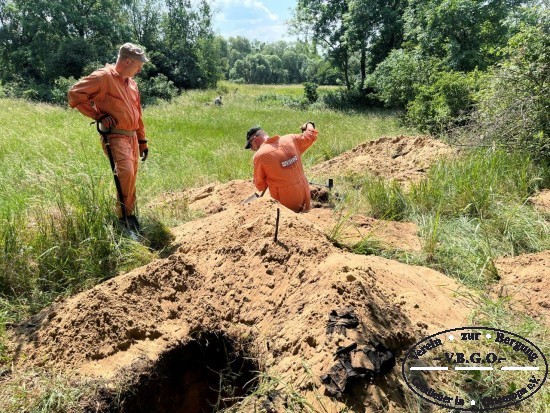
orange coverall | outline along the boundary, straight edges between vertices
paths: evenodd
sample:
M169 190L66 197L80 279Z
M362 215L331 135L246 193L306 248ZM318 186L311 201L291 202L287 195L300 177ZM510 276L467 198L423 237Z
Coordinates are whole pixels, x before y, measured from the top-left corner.
M288 208L296 212L308 212L311 208L311 195L309 185L305 176L301 159L301 154L317 140L318 130L309 130L301 134L289 134L281 137L277 135L269 138L262 144L254 156L254 184L259 191L264 191L268 186L272 197Z
M139 91L136 82L131 78L127 78L124 82L116 70L114 65L109 64L102 68L95 71L75 84L68 93L68 100L71 107L76 108L84 115L96 120L105 115L111 115L116 120L116 129L128 131L134 131L133 136L128 136L121 134L109 134L109 141L117 174L121 184L122 194L127 216L133 215L136 198L136 181L138 168L139 150L138 140L145 140L145 130L143 122ZM123 214L118 207L119 218Z

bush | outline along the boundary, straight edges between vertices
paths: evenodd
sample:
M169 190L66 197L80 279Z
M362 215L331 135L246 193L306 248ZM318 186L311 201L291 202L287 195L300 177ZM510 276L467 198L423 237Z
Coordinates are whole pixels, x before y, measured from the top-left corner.
M394 220L398 221L404 219L407 207L403 191L399 183L395 180L387 181L381 178L370 177L365 180L363 187L363 192L369 204L371 216L375 218L389 220Z
M169 101L178 95L178 91L173 82L169 80L164 74L160 74L155 77L145 80L137 78L136 81L138 82L142 105L145 106L155 104L159 99Z
M317 91L318 87L317 83L311 82L306 82L304 85L304 94L307 100L311 103L313 103L317 101L319 96Z
M365 109L366 107L377 106L380 104L373 95L356 89L347 90L345 89L339 89L335 91L329 91L322 94L320 99L325 107L336 109Z
M473 117L474 123L472 130L478 136L489 142L496 142L514 148L520 147L528 151L535 161L549 163L550 159L550 97L549 66L548 61L550 54L550 35L541 22L538 27L526 27L518 34L511 38L504 52L508 58L492 72L487 87L481 91L477 110Z
M51 102L58 105L63 106L67 106L67 94L69 89L76 83L76 79L72 77L67 78L63 77L58 77L60 78L55 79L54 84L51 90Z
M428 66L423 64L420 57L415 54L400 49L392 51L384 61L377 66L375 71L367 78L367 83L373 88L378 99L382 101L388 107L401 108L405 108L407 104L415 98L419 85L423 83L429 76Z
M480 75L476 71L466 74L451 71L437 73L435 83L425 86L419 86L417 95L407 106L407 120L412 125L430 133L438 133L466 122L474 104L474 94L478 88Z

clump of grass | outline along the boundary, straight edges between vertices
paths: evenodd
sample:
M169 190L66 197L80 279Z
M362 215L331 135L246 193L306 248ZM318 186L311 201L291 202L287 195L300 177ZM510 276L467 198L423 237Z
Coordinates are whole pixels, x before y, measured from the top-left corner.
M351 218L354 213L352 210L345 211L344 209L338 208L335 212L337 217L335 226L326 234L328 239L336 246L340 246L344 243L343 234L345 230L353 225Z
M496 274L491 260L499 254L495 244L499 241L486 235L480 219L467 217L437 220L427 220L428 229L422 229L427 235L427 244L428 246L426 264L432 268L437 269L471 287L483 288L488 283L496 280ZM433 240L434 232L437 232L435 241ZM436 230L432 227L437 224Z
M500 150L491 150L487 151L477 150L458 159L442 159L431 167L427 178L416 184L412 185L408 196L411 209L421 213L427 213L438 210L444 216L468 216L488 218L494 216L495 208L502 203L522 203L530 196L540 183L540 171L531 162L528 156L518 153L510 153Z
M526 206L505 205L495 210L493 218L481 218L465 216L446 218L435 215L422 215L415 218L419 226L422 240L425 264L460 280L471 287L482 288L498 279L498 275L492 260L500 256L513 256L524 253L538 252L550 248L550 224L544 220L531 208Z
M502 245L502 250L505 254L514 256L519 254L536 252L550 249L550 223L532 208L524 204L518 205L503 204L498 208L493 219L485 221L487 232L493 236L501 239Z
M383 255L384 248L382 242L373 236L369 234L370 235L366 237L352 247L352 251L357 254L366 255Z
M544 355L550 351L550 344L547 339L549 331L548 327L530 317L519 312L513 306L513 302L507 297L493 299L483 293L468 298L473 302L474 311L470 314L470 324L500 329L513 332L535 343ZM518 389L517 383L499 378L483 377L479 375L471 377L465 377L465 381L454 383L456 390L464 389L474 381L477 389L485 388L487 392L500 393L506 392L510 393ZM547 386L543 386L537 393L514 407L514 411L523 412L547 412L550 405L550 391ZM523 383L527 382L531 374L530 372L525 372L525 376L519 381ZM508 356L505 352L510 349L502 348L498 350ZM477 343L475 351L481 351ZM510 354L509 360L513 359L514 354Z
M84 411L82 402L89 399L93 399L103 384L98 381L91 381L79 382L64 374L41 370L21 371L14 372L6 378L0 387L0 410L5 413L27 412L46 413L55 412L64 413Z
M420 234L422 242L422 251L425 255L426 262L431 263L435 262L436 253L441 240L440 227L440 215L437 211L434 215L421 215L418 221L419 225Z
M246 411L276 411L283 409L286 413L327 413L333 410L326 406L328 400L323 401L323 398L315 388L313 381L313 373L304 363L303 366L305 373L297 382L290 383L278 374L264 373L259 373L259 381L255 391L233 406L222 411L224 413L238 413ZM305 388L313 389L314 396L316 401L315 405L307 399L301 390Z
M362 191L369 206L371 215L375 218L389 220L394 220L398 221L404 219L407 207L404 193L400 184L394 180L388 181L379 177L368 177L364 181Z
M45 201L23 214L12 213L4 218L0 231L0 250L2 254L0 284L0 293L6 297L14 297L32 304L32 308L38 309L47 304L58 294L70 294L89 287L116 274L123 269L130 269L150 262L155 256L148 247L163 248L170 242L167 229L154 223L146 223L146 234L152 240L144 239L144 246L125 237L117 226L117 219L114 213L114 198L110 196L108 185L94 182L92 177L84 173L71 177L64 177L49 187L49 197L53 202Z

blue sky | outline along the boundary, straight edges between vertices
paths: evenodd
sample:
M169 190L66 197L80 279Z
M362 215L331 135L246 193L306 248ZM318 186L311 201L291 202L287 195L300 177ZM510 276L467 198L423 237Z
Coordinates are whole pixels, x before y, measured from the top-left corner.
M219 34L226 38L233 36L243 36L252 40L256 39L261 41L272 42L280 40L284 40L288 41L295 40L295 37L289 35L285 21L291 17L291 13L290 9L295 7L297 0L215 0L214 5L216 12L214 19L214 30Z

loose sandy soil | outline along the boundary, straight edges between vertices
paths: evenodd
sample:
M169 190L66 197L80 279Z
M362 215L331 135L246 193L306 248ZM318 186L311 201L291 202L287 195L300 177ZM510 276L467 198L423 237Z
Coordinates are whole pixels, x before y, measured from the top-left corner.
M296 214L282 207L267 195L246 205L241 203L256 190L249 181L232 181L165 195L153 203L169 207L184 203L204 216L173 229L177 249L171 256L117 277L45 309L11 331L17 370L38 366L70 372L76 377L134 381L148 372L163 355L194 340L199 333L225 334L246 348L257 359L262 372L282 379L319 411L336 412L346 406L353 411L404 411L406 389L398 367L388 375L356 393L353 399L337 400L326 395L320 377L331 369L337 348L355 342L361 347L377 340L394 351L398 358L414 343L429 334L448 328L466 325L471 308L463 298L464 287L439 272L374 256L355 255L335 246L329 237L341 217L322 198L308 214ZM443 144L425 137L396 137L368 143L314 168L323 173L349 166L354 173L367 168L400 180L420 178L427 170L431 157L454 152ZM499 260L496 264L505 289L534 314L547 314L549 307L547 291L550 257L547 252L538 256ZM382 221L357 215L338 234L343 244L350 245L372 235L387 247L417 252L421 246L414 224ZM342 334L327 333L327 321L331 310L353 308L359 320L359 326ZM277 209L280 213L278 240L274 240ZM282 408L272 407L272 412L283 412ZM532 291L538 292L538 299L533 299Z
M544 323L550 327L550 290L548 286L550 285L550 250L535 254L526 254L515 257L504 257L494 261L500 278L499 282L493 287L493 291L500 297L506 297L510 298L512 306L517 309Z
M534 207L536 209L546 216L550 217L550 190L546 189L539 192L529 200Z
M368 173L386 178L394 179L400 182L407 182L416 181L426 176L427 171L432 163L439 158L451 156L457 152L447 145L428 136L418 136L414 137L402 136L395 137L383 137L377 140L364 143L332 159L316 165L310 169L312 173L322 175L352 175Z

